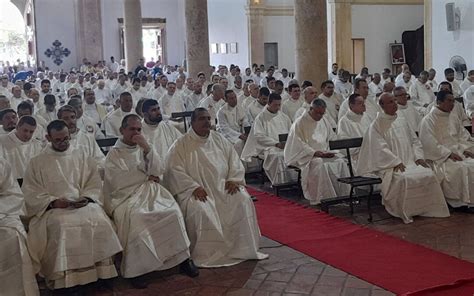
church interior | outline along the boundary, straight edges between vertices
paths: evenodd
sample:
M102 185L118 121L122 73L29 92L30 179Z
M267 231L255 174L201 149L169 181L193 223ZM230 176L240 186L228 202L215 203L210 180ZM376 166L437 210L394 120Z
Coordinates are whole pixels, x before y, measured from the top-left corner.
M404 295L474 295L474 28L474 0L0 0L0 238L0 296L54 295L249 295L375 296Z

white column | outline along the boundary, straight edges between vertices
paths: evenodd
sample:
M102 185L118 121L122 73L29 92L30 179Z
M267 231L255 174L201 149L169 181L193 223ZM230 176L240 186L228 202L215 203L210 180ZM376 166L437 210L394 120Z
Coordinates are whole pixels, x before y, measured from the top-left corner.
M124 31L125 53L125 57L127 64L127 70L132 71L136 68L139 59L143 57L142 27L141 0L124 0Z
M186 37L186 58L187 70L190 77L196 78L198 72L205 72L207 79L210 74L209 42L208 16L207 5L207 0L185 0Z

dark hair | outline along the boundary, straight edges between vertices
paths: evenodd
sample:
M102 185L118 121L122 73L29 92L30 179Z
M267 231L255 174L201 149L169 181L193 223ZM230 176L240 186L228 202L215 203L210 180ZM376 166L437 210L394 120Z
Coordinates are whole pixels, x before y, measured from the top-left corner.
M24 101L20 103L17 107L17 111L22 110L28 109L32 115L33 113L34 105L29 101Z
M304 80L301 86L303 88L310 87L308 86L313 86L313 83L311 81L305 80Z
M364 79L362 78L359 78L355 79L354 85L354 89L358 89L360 88L360 84L363 82L366 83L368 82Z
M445 76L446 75L455 73L453 72L455 71L451 68L446 68L444 71Z
M291 92L293 89L294 88L298 87L299 89L299 85L297 83L293 83L289 85L288 88L288 92Z
M323 89L329 84L330 84L334 85L334 82L330 80L325 80L327 81L322 82L321 87L321 89Z
M206 112L208 111L207 109L202 107L199 107L195 109L191 115L191 122L194 122L197 118L198 114L202 112Z
M19 127L23 125L23 124L27 124L32 126L36 126L37 124L35 118L31 116L25 115L20 118L17 124L17 127Z
M47 94L44 98L44 104L47 105L52 104L56 104L56 100L55 96L51 94Z
M4 110L0 111L0 121L4 119L3 118L6 114L11 113L17 114L17 113L14 109L8 108L6 109L2 109Z
M445 90L441 91L440 91L437 93L436 100L437 103L444 102L447 96L449 95L453 95L453 93L449 91L443 91Z
M57 115L58 119L60 119L63 112L71 112L77 115L76 110L75 108L69 105L65 105L63 106L58 110Z
M284 84L281 80L276 80L275 85L276 86L282 86L283 88Z
M259 89L259 96L268 96L270 95L270 91L267 87L263 87Z
M43 79L40 84L42 87L43 85L44 84L48 83L51 84L49 79Z
M224 95L227 100L228 95L232 93L234 93L234 91L232 90L226 90L224 94Z
M136 114L129 114L125 116L122 120L121 124L121 128L125 128L128 127L128 120L131 118L137 119L137 120L141 121L141 118Z
M126 91L124 92L122 92L119 97L119 99L121 99L126 96L131 96L131 93Z
M33 84L29 83L30 82L26 82L23 86L23 90L26 92L32 89L33 88Z
M448 85L451 92L452 92L452 87L451 83L448 82L448 81L444 81L440 83L438 87L439 89L441 85Z
M51 133L53 130L58 131L60 131L64 129L65 128L67 128L67 124L62 120L52 120L47 126L47 131L48 135L51 135Z
M147 99L143 102L142 107L142 111L143 113L147 113L151 108L152 107L158 105L158 102L156 100L152 99Z
M135 84L136 82L141 83L141 82L140 78L134 78L132 82L132 84Z
M280 95L276 93L271 93L269 96L268 100L268 104L270 104L274 101L276 100L280 100L282 99Z
M350 105L352 105L356 103L356 98L362 96L358 94L351 94L348 99L349 106Z

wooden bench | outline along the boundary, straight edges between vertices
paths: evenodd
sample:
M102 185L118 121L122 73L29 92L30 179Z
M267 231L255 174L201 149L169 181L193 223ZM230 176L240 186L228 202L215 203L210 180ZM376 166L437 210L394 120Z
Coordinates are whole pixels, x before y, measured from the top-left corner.
M337 178L339 182L350 185L350 192L349 196L341 196L333 198L321 199L321 207L325 212L329 212L329 206L332 205L349 202L351 215L353 213L355 200L360 198L367 197L367 206L369 218L367 219L372 223L371 200L374 194L374 185L383 183L380 178L358 176L354 175L350 151L351 148L357 148L361 146L362 142L362 138L353 138L349 139L345 139L330 141L329 144L331 150L339 150L346 149L347 161L350 177ZM356 194L355 190L359 187L365 187L368 186L369 190L368 194ZM361 193L366 191L360 190Z

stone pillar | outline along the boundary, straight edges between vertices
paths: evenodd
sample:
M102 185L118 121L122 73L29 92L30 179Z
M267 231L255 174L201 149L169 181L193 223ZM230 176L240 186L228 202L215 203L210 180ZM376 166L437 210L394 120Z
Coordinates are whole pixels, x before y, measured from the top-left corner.
M432 67L432 0L424 0L424 69L428 69Z
M128 71L134 71L138 63L138 59L143 58L142 28L141 0L124 0L124 29L125 57Z
M259 65L265 63L264 54L264 5L263 1L257 0L248 0L248 4L246 8L247 18L248 33L249 51L249 64L257 63Z
M296 77L299 81L306 80L312 81L314 85L319 85L322 81L327 80L328 76L327 30L327 23L326 0L297 0L295 3L295 22L296 44Z
M352 56L353 52L352 45L352 22L351 3L337 3L335 0L334 3L330 3L331 7L331 14L333 22L332 29L332 35L333 39L332 50L333 62L338 63L339 68L354 72L352 61Z
M190 77L196 78L199 72L204 72L208 78L210 74L209 40L208 17L207 4L207 0L185 0L186 37L186 58L187 70Z
M77 64L82 65L82 59L86 58L93 64L97 63L100 60L109 60L103 56L103 42L102 33L101 10L100 0L76 0L76 38Z

